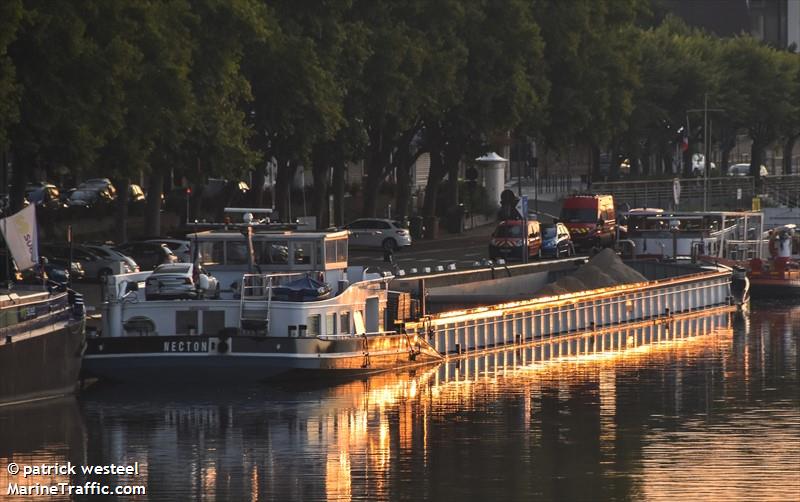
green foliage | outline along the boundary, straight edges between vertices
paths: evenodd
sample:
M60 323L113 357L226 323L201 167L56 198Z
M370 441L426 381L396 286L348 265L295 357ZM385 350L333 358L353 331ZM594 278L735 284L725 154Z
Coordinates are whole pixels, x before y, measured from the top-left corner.
M686 123L687 110L700 108L706 95L710 107L724 109L714 115L714 140L726 145L738 132L747 131L758 150L779 139L794 139L800 132L800 56L771 48L750 37L721 39L691 28L671 16L650 27L649 0L509 0L501 3L482 0L330 0L265 0L83 1L7 0L0 4L0 146L13 152L16 166L50 169L65 165L75 173L128 177L140 171L160 176L172 171L198 182L206 177L242 177L268 159L277 158L284 185L296 166L314 161L315 182L324 190L329 166L341 173L347 161L364 161L367 173L362 185L366 210L374 212L378 188L391 171L398 173L398 197L408 197L409 167L423 151L435 157L428 190L434 190L459 160L482 153L498 138L528 136L557 151L584 145L626 153L630 158L673 154L677 129Z
M19 109L17 104L19 91L16 79L16 68L7 51L9 45L15 40L23 15L22 0L10 0L0 2L0 151L6 148L8 144L8 138L7 134L8 128L19 120Z

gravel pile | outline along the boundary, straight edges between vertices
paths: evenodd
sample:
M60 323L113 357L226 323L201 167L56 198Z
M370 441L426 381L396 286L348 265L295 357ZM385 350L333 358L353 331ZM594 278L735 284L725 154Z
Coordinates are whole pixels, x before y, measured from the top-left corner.
M623 263L612 249L604 249L592 258L572 275L562 277L553 283L547 285L537 292L537 296L551 296L606 287L648 281L643 275Z

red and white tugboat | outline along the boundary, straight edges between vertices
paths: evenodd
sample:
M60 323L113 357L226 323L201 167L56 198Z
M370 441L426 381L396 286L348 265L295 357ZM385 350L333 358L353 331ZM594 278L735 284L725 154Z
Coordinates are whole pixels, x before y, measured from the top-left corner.
M758 297L771 297L800 296L800 263L793 255L798 245L798 237L795 232L797 225L789 224L772 230L769 235L768 246L770 256L768 260L752 259L749 263L749 277L752 294Z

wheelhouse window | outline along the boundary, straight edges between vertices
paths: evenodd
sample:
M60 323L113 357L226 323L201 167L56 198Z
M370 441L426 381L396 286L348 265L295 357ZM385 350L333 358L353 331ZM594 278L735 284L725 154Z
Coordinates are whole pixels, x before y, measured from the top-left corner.
M314 246L312 241L298 241L292 243L293 253L293 263L300 265L310 265L312 262L313 250Z
M261 241L254 244L256 248L256 254L258 263L268 265L284 265L288 264L289 252L288 241Z
M350 311L340 312L340 333L345 334L350 334Z
M348 258L348 243L347 239L340 239L336 241L336 262L347 262Z
M204 265L219 265L224 264L224 255L225 247L224 249L225 241L206 241L198 243L198 260Z
M329 240L325 242L325 262L329 264L332 263L339 263L347 261L347 239L337 239L335 240Z
M243 241L226 241L225 245L226 251L226 265L238 265L249 264L247 243Z

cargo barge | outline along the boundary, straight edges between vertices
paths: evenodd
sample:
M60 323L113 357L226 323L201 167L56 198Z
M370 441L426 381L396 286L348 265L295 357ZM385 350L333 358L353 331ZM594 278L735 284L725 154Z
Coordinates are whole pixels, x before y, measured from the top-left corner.
M556 294L549 284L586 266L585 257L513 266L400 278L387 273L375 273L347 264L347 232L302 232L220 228L190 235L197 252L197 261L214 275L222 288L211 299L195 293L184 299L145 299L141 291L148 278L147 273L109 276L101 330L88 338L83 377L132 382L253 382L273 379L348 376L436 362L452 356L553 339L569 340L582 333L666 320L674 316L731 306L738 302L731 287L732 271L724 266L698 266L636 261L630 264L640 274L635 282ZM242 263L242 249L251 259Z

